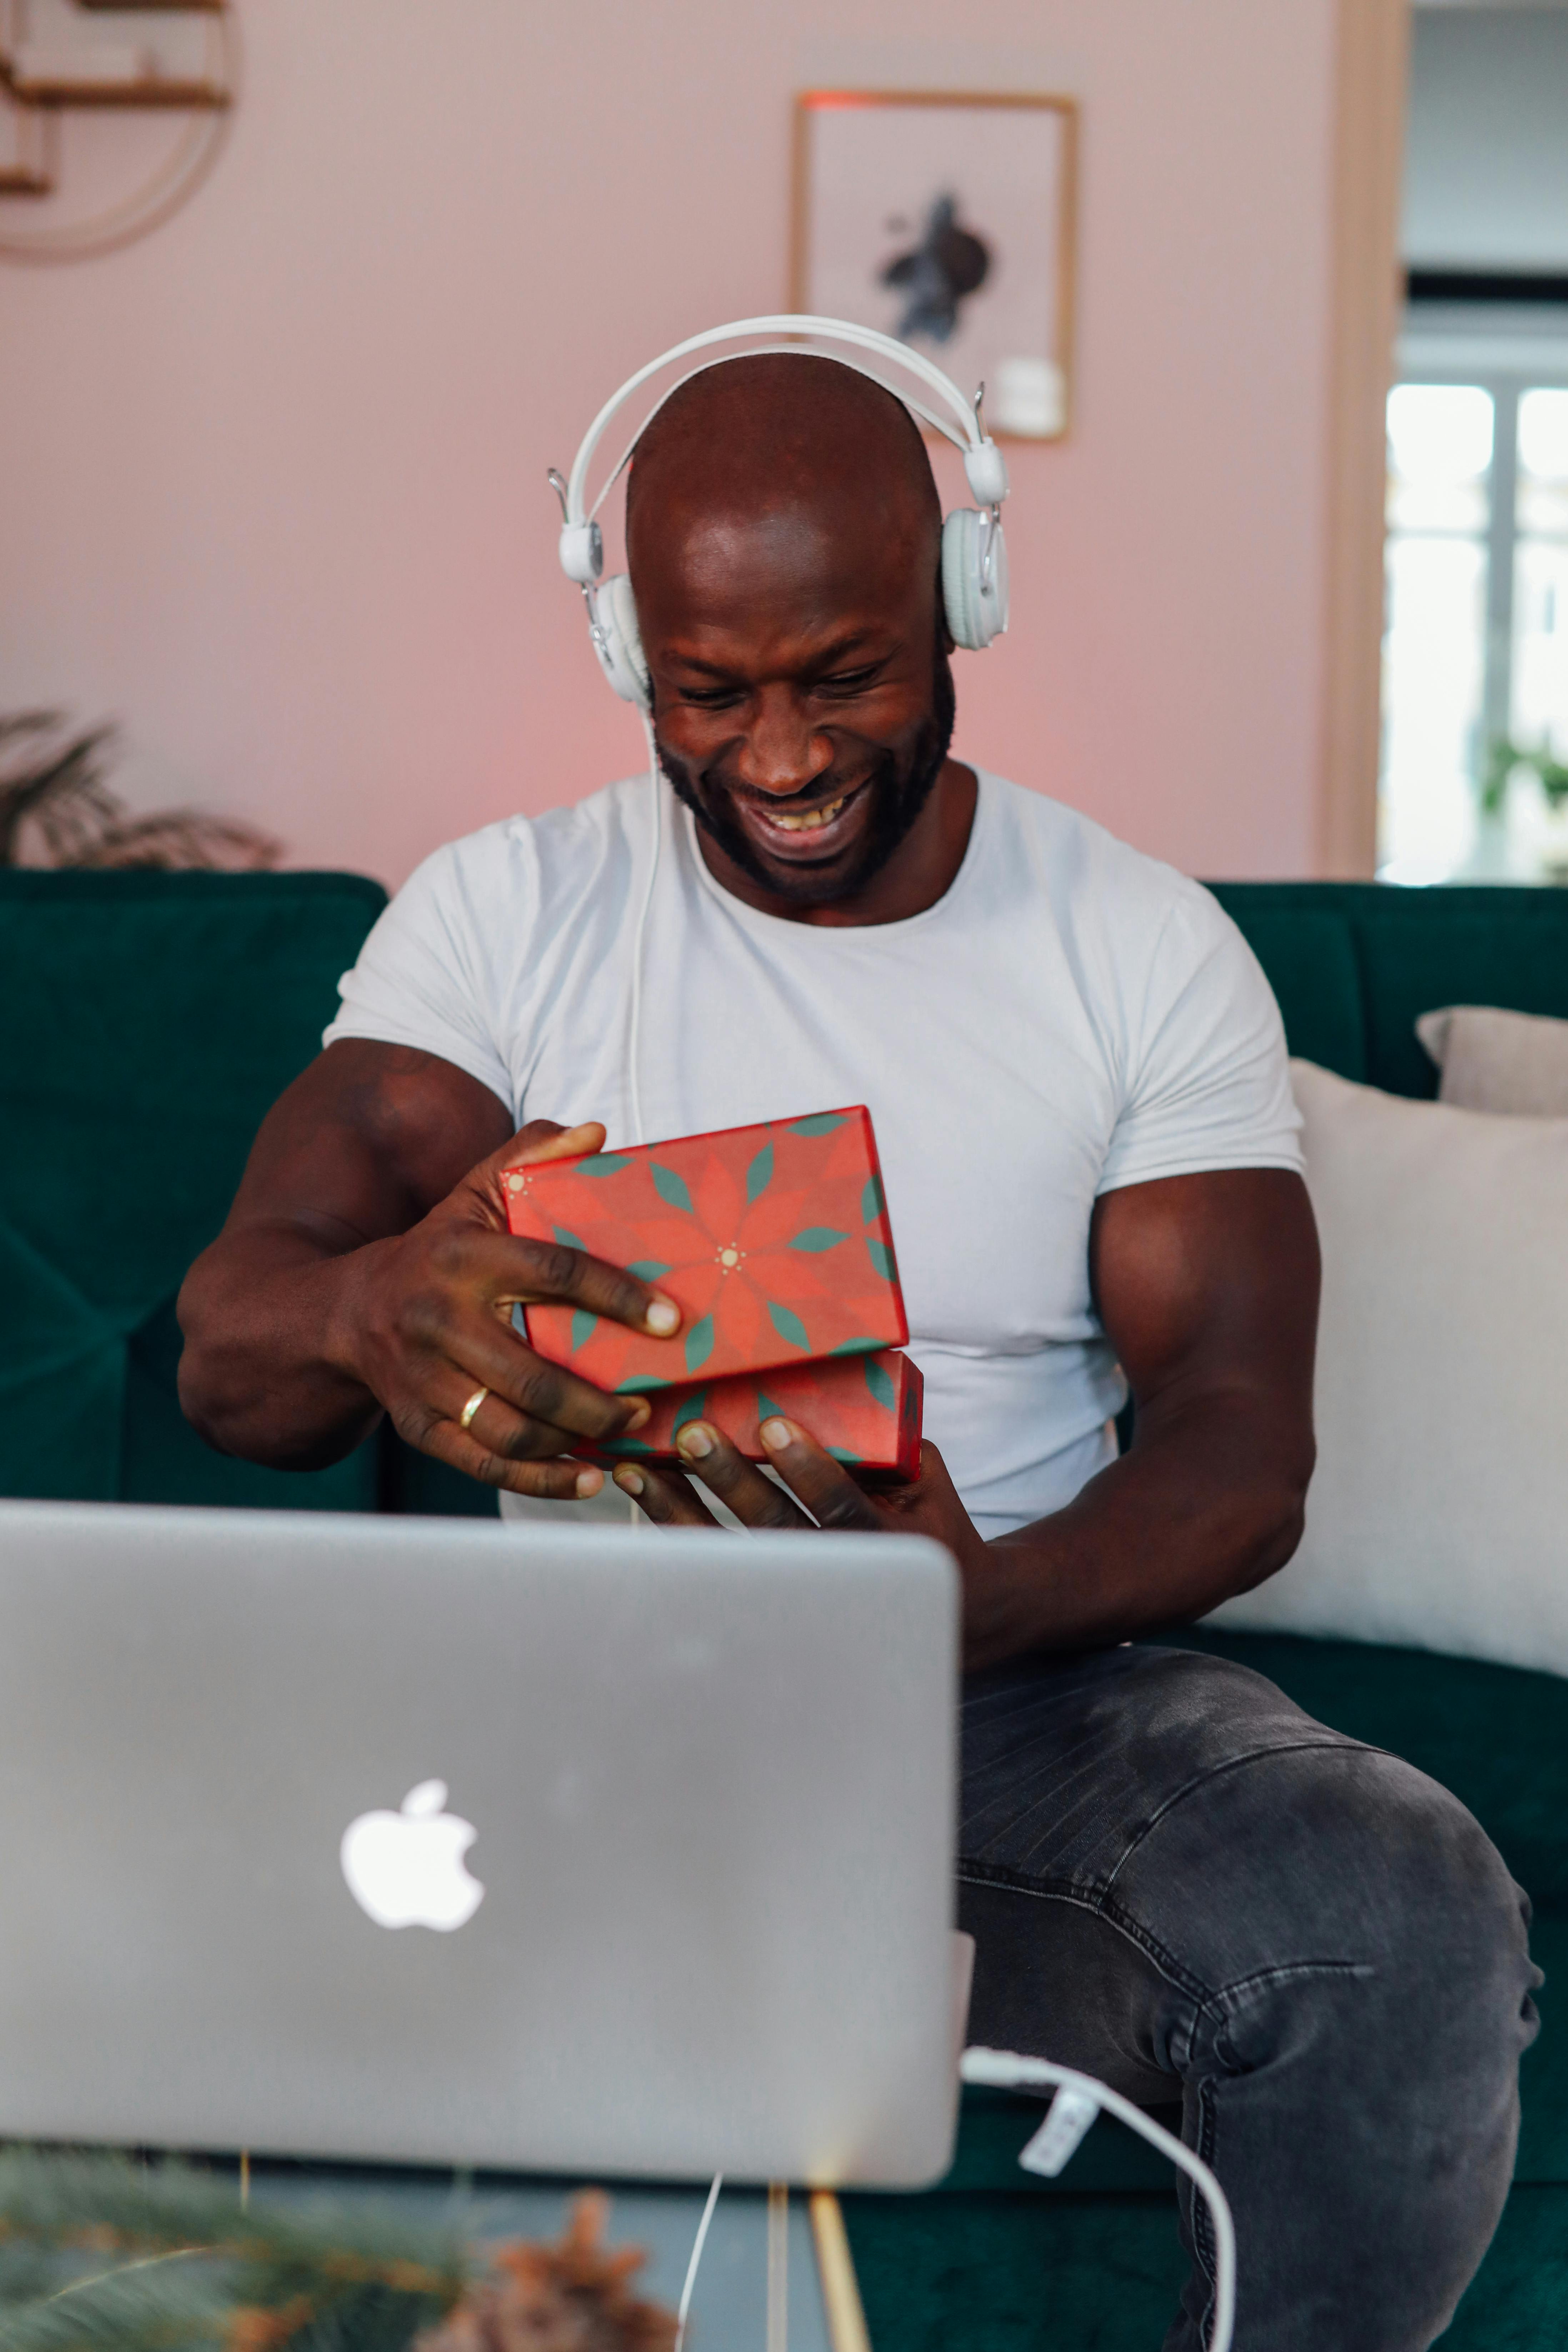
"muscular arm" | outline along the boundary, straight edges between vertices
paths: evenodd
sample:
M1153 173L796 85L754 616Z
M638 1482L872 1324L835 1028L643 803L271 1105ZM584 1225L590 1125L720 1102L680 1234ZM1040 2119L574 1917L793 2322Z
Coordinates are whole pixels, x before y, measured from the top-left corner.
M952 1549L963 1576L965 1665L983 1668L1028 1652L1100 1645L1203 1613L1282 1567L1299 1542L1312 1460L1311 1390L1319 1275L1316 1232L1305 1185L1290 1172L1253 1170L1177 1177L1110 1192L1097 1203L1090 1235L1091 1275L1098 1308L1133 1391L1137 1423L1131 1450L1089 1482L1068 1507L1005 1538L984 1541L964 1511L935 1446L925 1446L919 1483L900 1492L866 1495L801 1431L772 1453L773 1465L821 1526L930 1533ZM754 1527L803 1523L790 1500L710 1431L716 1443L700 1465L702 1481ZM703 1516L685 1483L638 1468L616 1475L661 1523L693 1523Z
M190 1270L180 1295L182 1406L194 1424L217 1449L280 1467L311 1467L341 1458L388 1412L407 1440L484 1480L536 1495L579 1493L578 1465L555 1462L577 1436L616 1433L644 1416L636 1402L611 1398L533 1356L510 1325L512 1302L535 1297L568 1298L641 1328L673 1328L648 1286L578 1253L510 1237L498 1176L502 1161L551 1155L558 1130L546 1121L513 1139L508 1111L484 1086L440 1057L365 1040L332 1045L285 1093L264 1121L224 1231ZM481 1383L491 1391L467 1433L458 1426L464 1402ZM574 1149L597 1149L603 1129L574 1131Z
M1091 1273L1098 1308L1136 1402L1133 1444L1060 1512L985 1546L966 1581L967 1648L973 1664L992 1664L1024 1650L1121 1640L1162 1624L1196 1617L1275 1572L1296 1549L1314 1455L1310 1403L1320 1270L1315 1226L1304 1183L1287 1171L1236 1171L1167 1179L1108 1193L1098 1202L1091 1229Z

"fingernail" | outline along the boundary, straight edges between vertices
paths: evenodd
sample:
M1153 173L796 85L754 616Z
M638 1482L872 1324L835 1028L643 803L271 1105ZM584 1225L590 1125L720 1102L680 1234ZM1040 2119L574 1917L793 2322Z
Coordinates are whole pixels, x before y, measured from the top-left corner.
M645 1482L640 1473L632 1467L622 1467L614 1473L615 1482L621 1490L633 1496L639 1496L645 1492Z
M587 1499L598 1492L603 1483L602 1473L595 1468L586 1468L578 1473L575 1486L576 1496L580 1499Z
M680 1311L677 1306L666 1299L656 1299L648 1307L646 1317L646 1327L657 1336L668 1336L677 1329L680 1321Z
M682 1454L689 1458L703 1459L713 1451L713 1438L711 1433L700 1423L693 1423L683 1428L679 1433L677 1440L678 1448Z
M641 1428L652 1417L652 1404L644 1399L637 1402L630 1417L624 1425L622 1434L629 1434Z
M766 1421L761 1425L760 1433L763 1444L771 1451L782 1450L791 1443L792 1432L788 1423L781 1418L774 1417Z

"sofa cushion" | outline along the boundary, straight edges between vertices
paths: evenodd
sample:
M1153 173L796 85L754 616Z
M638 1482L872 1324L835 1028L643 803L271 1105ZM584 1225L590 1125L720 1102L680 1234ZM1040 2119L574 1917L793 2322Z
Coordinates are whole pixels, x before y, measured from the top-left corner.
M1507 1115L1568 1118L1568 1021L1487 1006L1460 1005L1437 1008L1422 1015L1415 1024L1420 1043L1440 1070L1439 1100L1455 1107Z
M1404 1643L1568 1674L1568 1121L1501 1116L1404 1099L1293 1062L1308 1177L1322 1246L1323 1284L1314 1391L1319 1450L1300 1550L1280 1572L1215 1612L1218 1624Z

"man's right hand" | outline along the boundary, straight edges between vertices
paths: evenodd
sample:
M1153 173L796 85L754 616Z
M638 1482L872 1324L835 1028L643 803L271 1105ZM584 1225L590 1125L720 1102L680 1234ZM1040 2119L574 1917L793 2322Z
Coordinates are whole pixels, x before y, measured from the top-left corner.
M355 1252L331 1340L333 1356L384 1405L405 1442L477 1479L527 1495L584 1498L603 1486L602 1473L565 1459L575 1444L620 1436L643 1425L652 1410L641 1398L611 1396L532 1350L513 1327L513 1307L543 1301L572 1306L665 1339L679 1328L679 1308L640 1279L569 1245L513 1237L508 1230L502 1178L512 1168L602 1150L606 1131L595 1123L567 1130L536 1120L472 1170L445 1199L405 1233ZM464 1428L463 1411L479 1391L486 1392Z
M608 1395L536 1354L511 1326L513 1306L545 1300L578 1307L660 1336L679 1327L679 1310L634 1276L574 1250L510 1236L501 1179L508 1167L603 1148L604 1128L535 1122L516 1134L499 1096L449 1062L419 1049L353 1039L331 1045L288 1089L263 1123L224 1230L187 1274L178 1307L186 1344L180 1369L180 1401L191 1423L219 1450L279 1468L315 1468L340 1459L367 1436L384 1409L405 1441L479 1479L524 1494L568 1498L599 1490L601 1471L569 1459L574 1445L637 1428L649 1410L640 1399ZM465 1430L463 1412L483 1391Z

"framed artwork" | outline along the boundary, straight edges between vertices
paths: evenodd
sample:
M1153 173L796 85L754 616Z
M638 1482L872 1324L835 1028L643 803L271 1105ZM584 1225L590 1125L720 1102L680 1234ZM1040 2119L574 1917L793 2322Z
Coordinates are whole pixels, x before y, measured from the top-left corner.
M1066 434L1069 415L1077 108L1065 98L815 89L796 98L791 306L890 332L937 362L966 390L984 383L985 423L996 436L1053 440Z

